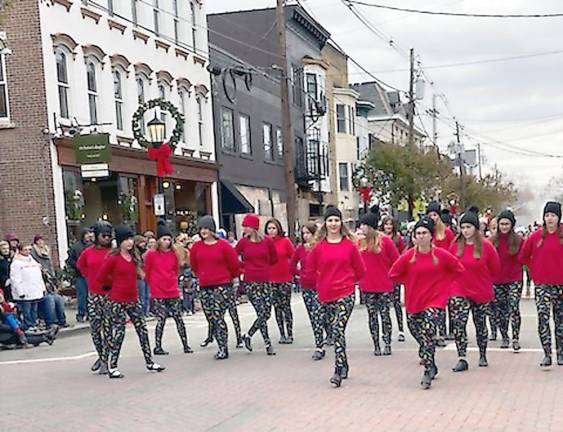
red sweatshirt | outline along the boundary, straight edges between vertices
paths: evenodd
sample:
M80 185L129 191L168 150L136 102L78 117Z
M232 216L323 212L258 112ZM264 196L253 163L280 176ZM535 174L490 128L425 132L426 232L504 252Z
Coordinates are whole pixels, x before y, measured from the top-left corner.
M145 254L144 265L145 279L149 286L151 298L162 299L176 298L180 297L180 290L178 284L179 261L175 252L171 250L164 252L157 250L150 250Z
M347 238L343 238L339 243L329 243L326 239L316 245L309 255L307 265L309 265L312 272L316 274L318 295L321 302L326 303L334 301L353 293L355 289L355 283L363 277L366 271L365 265L359 251L354 243Z
M128 303L137 301L139 297L137 287L137 277L136 266L133 260L128 261L120 254L115 255L108 255L104 260L98 275L98 282L103 285L107 285L111 286L109 293L109 299L115 302L124 303Z
M463 255L459 259L466 271L459 277L453 281L451 285L450 296L459 296L468 298L479 304L486 303L494 299L493 278L500 270L500 259L496 250L492 244L487 240L483 238L482 241L483 244L481 258L477 259L473 257L473 253L474 245L465 244ZM457 254L457 243L453 243L450 248L451 254Z
M519 253L522 249L524 242L520 241L519 249L517 253L513 255L510 254L508 244L508 235L500 233L499 238L498 246L496 247L500 260L501 267L499 273L494 276L494 284L509 284L518 281L522 281L523 276L522 265L519 259Z
M364 250L360 252L366 267L366 274L360 279L359 284L360 290L364 292L393 292L393 284L388 274L389 271L394 262L399 258L399 253L394 242L388 236L381 235L381 249L379 253L376 253L371 250Z
M270 282L277 283L282 283L291 282L292 278L292 275L290 271L290 262L295 251L294 247L290 240L287 237L277 236L272 239L274 243L277 255L277 262L270 267Z
M98 248L94 245L88 247L81 253L77 262L77 267L81 274L86 278L88 286L88 290L90 293L106 295L108 292L104 290L98 280L98 275L105 257L112 250L109 248Z
M261 242L254 242L245 236L237 244L235 248L236 252L242 256L243 264L244 282L270 282L270 267L277 262L277 255L274 243L270 238L266 237Z
M233 279L239 276L240 272L240 262L234 248L225 240L219 238L216 244L211 245L207 244L203 241L198 241L194 243L191 250L190 259L191 269L199 279L200 286L203 288L231 283Z
M444 248L442 249L448 250L455 239L455 236L453 232L447 226L445 229L445 235L443 239L439 241L434 235L432 242L435 247Z
M292 274L300 276L300 284L303 289L316 289L316 274L312 272L309 265L308 260L311 250L306 248L301 244L297 246L297 247L290 263L290 267ZM300 265L300 269L297 268L298 262Z
M563 284L563 246L557 233L546 233L543 243L540 247L539 243L542 237L542 229L539 229L530 235L526 241L520 253L520 261L529 267L531 277L535 284L554 284L558 285Z
M395 263L389 272L389 276L398 283L403 283L405 287L405 304L407 313L418 313L432 307L444 309L448 301L450 283L452 279L463 273L464 267L456 257L444 249L434 247L433 252L438 264L434 264L431 251L427 253L417 252L414 264L411 261L416 249L413 247L406 251Z
M407 246L403 238L400 234L397 234L396 236L397 242L392 236L388 236L393 242L393 243L396 247L399 253L400 254L401 254L406 250Z

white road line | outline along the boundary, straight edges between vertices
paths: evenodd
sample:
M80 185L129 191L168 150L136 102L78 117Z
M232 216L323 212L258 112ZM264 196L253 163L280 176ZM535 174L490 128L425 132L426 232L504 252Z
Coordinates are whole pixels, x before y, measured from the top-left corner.
M79 360L97 355L96 351L92 351L86 353L74 356L62 357L45 358L35 359L19 360L7 361L0 362L0 365L10 365L21 364L42 363L51 362L66 361Z

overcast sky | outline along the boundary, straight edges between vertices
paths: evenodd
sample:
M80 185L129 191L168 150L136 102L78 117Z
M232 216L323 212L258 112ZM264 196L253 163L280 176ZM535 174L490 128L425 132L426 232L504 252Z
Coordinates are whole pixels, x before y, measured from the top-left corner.
M450 123L453 111L471 138L463 138L467 148L471 148L480 140L489 166L496 164L518 183L528 183L539 189L544 189L551 177L559 173L563 176L563 159L536 157L518 151L515 146L528 150L563 156L563 53L508 61L445 68L425 69L438 86L434 89L429 86L419 111L424 112L424 105L430 106L432 92L445 93L451 112L439 100L438 107L444 121ZM390 36L406 51L413 46L425 67L525 55L563 50L563 18L523 19L487 19L446 17L411 14L361 6L356 6L378 30ZM387 70L408 68L408 60L361 24L340 0L301 0L306 8L332 35L348 53L380 78L401 89L408 89L408 71L391 72ZM544 0L537 2L520 0L364 0L367 2L430 10L472 13L563 13L563 2L559 0ZM207 5L208 13L275 6L275 0L208 0ZM444 149L453 138L452 129L441 123L439 130L439 144ZM350 83L370 79L350 67ZM426 120L426 126L429 132L432 124Z

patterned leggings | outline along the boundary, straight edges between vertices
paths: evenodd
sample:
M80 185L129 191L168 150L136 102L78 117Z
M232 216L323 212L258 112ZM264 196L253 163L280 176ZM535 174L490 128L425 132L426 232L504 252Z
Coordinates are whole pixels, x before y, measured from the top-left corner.
M108 352L111 335L111 319L108 307L108 300L107 296L101 294L89 293L87 303L87 309L89 318L91 337L99 358L103 363L107 363L108 359Z
M185 349L188 345L187 334L184 322L182 318L182 301L180 297L175 298L153 299L153 312L157 319L157 324L155 330L155 344L157 348L162 348L162 341L163 333L166 321L169 316L173 318L176 324L178 334Z
M401 284L395 284L393 293L391 294L392 298L393 308L394 306L397 321L398 327L399 332L404 332L403 315L402 307L401 302Z
M378 315L382 316L381 317L383 340L386 345L391 345L391 340L392 326L389 309L390 299L390 293L384 292L365 292L364 294L369 320L369 327L373 342L375 347L379 347L379 322Z
M225 300L227 304L227 309L231 318L235 331L236 338L238 343L242 341L240 320L239 319L236 300L236 291L232 284L229 284L224 287L230 287L225 294ZM206 318L208 322L208 333L207 340L213 340L214 336L213 331L212 324L206 314ZM201 298L201 289L199 294Z
M430 308L421 312L407 315L407 325L412 335L419 345L419 357L423 362L426 369L428 369L432 366L435 366L435 361L436 339L438 335L438 326L441 309L435 308Z
M265 282L251 282L246 284L246 293L257 314L257 318L253 323L247 334L251 337L259 330L263 337L266 346L271 346L271 341L268 334L268 321L271 315L271 292L270 285Z
M453 331L458 354L459 357L465 357L467 353L467 324L469 317L469 312L472 311L474 324L476 329L477 343L481 355L486 353L488 333L486 323L486 319L488 307L488 303L478 304L468 298L458 296L449 298L449 304L452 321Z
M507 284L498 284L494 285L495 297L496 320L497 326L500 330L503 339L507 339L508 337L509 320L512 324L512 335L513 340L518 340L521 326L520 301L522 293L522 283L518 281Z
M316 290L304 288L302 291L303 299L307 310L314 336L316 349L322 349L324 345L324 330L326 326L326 315L325 306L319 302Z
M556 349L558 354L563 353L563 285L536 285L535 290L535 297L538 315L538 330L541 343L546 355L551 355L552 347L550 322L550 307L553 311L553 317L555 328L555 335Z
M127 317L129 317L135 328L144 357L147 366L153 364L148 333L141 303L139 301L127 303L121 303L108 300L108 306L110 310L112 323L112 333L109 345L110 369L117 369L120 352L125 335Z
M352 313L355 301L355 292L349 295L338 299L332 302L326 303L327 314L331 323L331 333L334 338L335 354L335 367L339 372L344 366L348 366L348 363L346 351L346 345L345 332L348 321Z
M284 336L293 337L293 316L291 308L291 290L292 284L288 282L289 283L271 283L271 298L275 313L276 320L281 337L286 337Z
M199 294L203 310L209 324L209 338L215 338L221 352L227 352L228 335L228 331L224 316L228 306L229 296L233 286L230 284L207 288L202 287Z

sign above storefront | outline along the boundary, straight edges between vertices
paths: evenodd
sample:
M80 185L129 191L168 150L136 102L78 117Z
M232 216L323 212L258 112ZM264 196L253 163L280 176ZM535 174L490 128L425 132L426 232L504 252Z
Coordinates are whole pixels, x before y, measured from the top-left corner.
M91 164L81 165L81 174L83 178L90 178L109 177L109 168L108 164L101 163L99 164Z
M76 135L73 140L75 151L76 162L82 165L99 164L103 163L106 164L111 161L111 149L109 141L109 134L105 133L100 134Z

